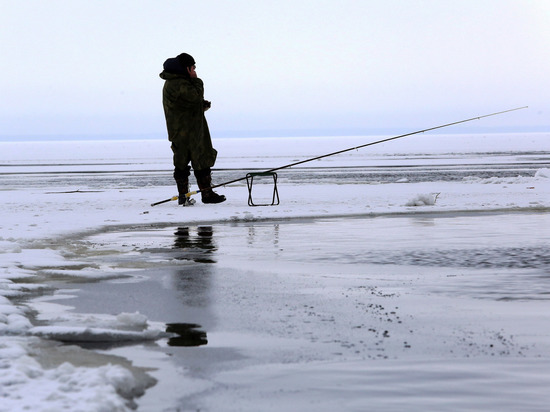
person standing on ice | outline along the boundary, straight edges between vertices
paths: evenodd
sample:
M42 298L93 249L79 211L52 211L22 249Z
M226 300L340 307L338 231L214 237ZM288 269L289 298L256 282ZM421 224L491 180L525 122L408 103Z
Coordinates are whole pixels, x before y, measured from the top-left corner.
M226 200L225 196L216 194L211 187L211 169L215 164L217 152L212 145L211 138L204 112L210 108L210 102L204 99L204 90L203 81L197 77L195 62L192 56L186 53L182 53L176 57L167 59L159 76L165 81L163 89L163 104L169 139L173 153L174 175L178 190L178 204L185 206L192 205L195 201L185 196L189 191L189 180L191 165L202 197L202 202L211 204L220 203Z

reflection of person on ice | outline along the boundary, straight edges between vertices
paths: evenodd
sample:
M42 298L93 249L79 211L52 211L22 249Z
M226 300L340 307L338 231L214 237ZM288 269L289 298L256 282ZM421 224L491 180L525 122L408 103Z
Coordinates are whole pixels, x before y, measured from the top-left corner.
M220 203L226 200L225 196L216 194L211 188L211 170L216 160L217 152L212 146L211 138L204 112L210 108L210 102L204 100L204 90L203 81L197 77L194 58L188 54L182 53L176 57L167 59L164 64L164 69L160 76L165 82L163 90L163 103L169 139L173 153L174 173L179 195L179 204L185 206L193 204L193 201L185 196L189 191L190 162L193 169L202 198L202 203Z

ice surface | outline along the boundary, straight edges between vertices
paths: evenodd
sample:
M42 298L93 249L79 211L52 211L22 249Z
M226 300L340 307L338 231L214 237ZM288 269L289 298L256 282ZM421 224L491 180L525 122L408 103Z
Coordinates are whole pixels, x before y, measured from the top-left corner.
M154 207L150 203L174 196L169 145L166 141L76 142L1 142L0 331L0 410L65 410L127 410L152 382L143 371L116 358L101 362L93 349L79 349L79 355L51 365L45 361L73 346L43 346L52 341L164 344L167 309L151 304L149 319L138 306L158 292L158 301L177 311L179 301L167 292L179 290L170 272L160 272L158 281L144 281L146 272L159 268L196 270L215 261L229 278L216 297L225 307L209 303L209 278L224 279L205 270L204 285L185 284L196 288L186 302L188 311L207 327L211 356L238 357L225 353L239 346L244 357L268 356L264 364L244 363L241 367L195 376L188 364L178 373L189 389L171 397L154 389L146 392L142 405L155 405L147 393L163 398L168 406L185 394L194 404L213 410L246 397L252 406L263 400L266 411L297 402L301 410L332 410L339 405L350 410L364 407L362 393L370 393L382 409L384 399L395 398L395 409L415 400L404 384L418 374L432 377L421 382L441 380L440 368L449 368L460 374L442 341L454 342L458 333L465 341L452 347L460 360L470 356L483 358L478 365L473 360L464 390L478 377L488 383L483 367L494 368L506 382L492 385L487 395L475 394L462 406L469 409L489 404L501 387L508 388L522 378L521 390L528 395L550 381L542 366L528 376L525 371L536 354L540 365L547 365L548 331L536 329L547 322L546 289L548 245L547 217L550 210L550 135L428 135L351 152L279 172L279 207L252 208L247 205L248 192L244 181L216 189L229 198L224 204L178 208L174 202ZM214 174L215 183L348 147L377 138L344 137L289 139L223 139L215 142L220 155ZM210 226L247 228L242 232L221 231L213 237L229 255L211 253L203 235L190 235L183 259L174 250L174 236L161 228ZM452 216L489 216L496 213L504 218L490 221L473 246L471 220L455 220L443 231ZM357 344L366 329L357 328L376 314L392 318L391 340L378 328ZM93 292L91 280L103 293L134 290L134 302L114 299L109 306L84 294ZM377 342L384 342L384 356L404 359L412 364L371 364ZM367 371L399 384L393 391L357 378ZM395 317L415 316L418 335L406 338ZM420 383L413 391L427 397L416 409L430 409L429 390ZM432 364L410 358L410 353L426 357L428 346L439 359ZM386 305L399 297L400 310L378 312L376 305ZM329 340L318 353L312 351L310 336ZM361 320L354 311L368 298L373 300ZM371 219L364 232L354 232L358 217ZM75 295L93 311L71 309ZM225 317L202 312L200 305L226 312ZM504 363L487 360L504 352L513 359ZM261 196L271 195L266 182L253 189ZM499 281L479 268L504 271ZM390 280L396 274L414 293ZM405 224L387 220L397 216L412 218ZM76 359L91 351L90 362L80 364ZM430 320L442 328L435 336L429 329ZM264 324L259 331L255 321L261 312ZM286 290L287 296L271 295L269 291ZM329 219L310 226L307 219ZM295 222L296 233L282 224ZM522 332L513 341L508 330ZM392 261L405 266L392 272ZM218 389L233 382L233 391ZM130 357L133 351L112 350ZM472 312L464 311L463 304L471 305ZM251 281L245 271L258 275ZM344 294L352 298L342 306ZM423 230L436 225L440 231ZM160 381L156 388L170 387ZM441 246L453 242L455 249ZM459 321L452 313L466 317Z

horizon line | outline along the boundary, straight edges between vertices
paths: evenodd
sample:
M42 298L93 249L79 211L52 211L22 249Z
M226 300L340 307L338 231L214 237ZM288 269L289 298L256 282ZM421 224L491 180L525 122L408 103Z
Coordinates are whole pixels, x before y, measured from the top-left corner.
M403 127L395 128L373 128L369 129L361 128L333 129L284 129L262 130L211 130L212 139L221 138L279 138L292 137L296 138L305 137L372 136L380 136L398 134L411 130ZM167 133L163 132L89 133L55 133L39 134L35 133L17 134L6 134L0 135L0 142L15 141L36 141L43 140L50 141L59 140L63 141L72 140L142 140L167 139ZM500 133L504 134L513 133L550 133L550 126L509 126L505 127L489 126L462 126L458 129L450 129L443 134L495 134Z

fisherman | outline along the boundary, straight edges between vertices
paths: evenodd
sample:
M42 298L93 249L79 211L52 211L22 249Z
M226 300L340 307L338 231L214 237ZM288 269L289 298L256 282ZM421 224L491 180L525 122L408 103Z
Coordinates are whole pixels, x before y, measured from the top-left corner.
M209 101L204 100L204 90L203 81L197 77L195 62L192 56L186 53L182 53L176 57L167 59L159 76L165 81L163 89L163 104L169 139L173 153L174 175L178 190L178 204L185 206L192 205L195 201L185 196L189 191L189 180L191 165L204 203L211 204L220 203L226 200L225 196L215 193L211 187L211 169L215 163L218 152L213 148L207 122L204 113L212 106Z

